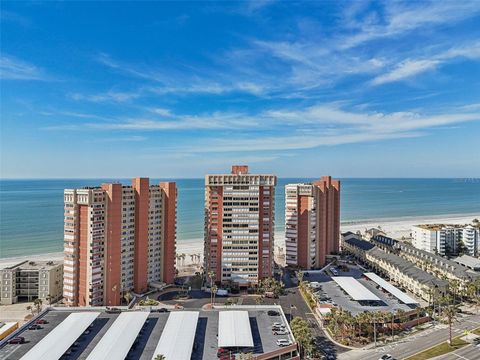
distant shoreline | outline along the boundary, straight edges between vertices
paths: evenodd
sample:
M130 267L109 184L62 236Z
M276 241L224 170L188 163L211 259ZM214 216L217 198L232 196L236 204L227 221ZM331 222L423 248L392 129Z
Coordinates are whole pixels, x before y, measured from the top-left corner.
M341 232L350 231L354 232L358 231L362 232L369 228L380 226L389 236L396 238L409 237L412 225L426 223L442 223L463 224L470 223L475 218L480 218L480 213L476 214L452 214L424 216L408 216L402 217L352 221L345 221L341 223ZM198 264L198 258L194 258L189 256L196 254L203 258L203 239L196 239L177 241L177 255L185 254L186 255L183 261L183 266L191 265L193 260ZM53 253L45 253L11 257L4 258L0 258L0 268L11 266L26 260L36 261L53 260L63 260L63 252L55 252ZM275 231L275 247L279 250L284 247L284 233L281 231Z

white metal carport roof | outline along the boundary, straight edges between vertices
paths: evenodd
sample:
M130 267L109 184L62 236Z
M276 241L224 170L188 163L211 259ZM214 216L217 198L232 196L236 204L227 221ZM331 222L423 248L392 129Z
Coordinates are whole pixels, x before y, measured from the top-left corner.
M363 285L354 278L352 277L331 277L343 290L347 292L352 299L356 301L380 301L380 299Z
M366 276L384 289L401 301L405 304L418 304L418 302L406 294L396 287L392 285L388 282L374 273L370 272L368 273L364 273L365 277Z
M169 316L152 358L153 359L158 355L164 355L166 360L190 360L191 358L196 330L199 314L197 311L180 311L178 312L171 312Z
M100 314L100 312L77 312L71 314L57 326L53 329L21 358L21 360L58 360L88 327Z
M120 360L125 358L149 315L149 312L143 311L135 311L131 312L122 312L106 332L87 358L87 360L103 360L116 359Z
M219 314L218 339L218 347L252 347L254 346L248 311L220 311Z

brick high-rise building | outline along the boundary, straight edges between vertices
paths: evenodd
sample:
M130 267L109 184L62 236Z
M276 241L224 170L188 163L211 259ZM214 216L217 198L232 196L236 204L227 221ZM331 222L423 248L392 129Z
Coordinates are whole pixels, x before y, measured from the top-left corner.
M257 284L259 279L272 276L273 268L274 228L274 195L277 178L273 175L248 174L248 166L232 166L231 174L205 175L205 269L207 273L214 272L215 281L224 282L230 280L242 286L250 284Z
M318 268L325 264L326 255L339 252L340 218L340 181L332 180L330 176L326 176L310 184L288 184L285 188L285 203L286 261L287 265L307 269Z
M119 305L127 292L141 293L146 291L151 283L173 283L175 275L176 225L176 184L171 182L165 182L158 185L149 185L149 178L134 178L131 186L123 186L118 183L103 184L99 187L76 189L65 189L64 194L65 209L64 236L64 298L67 305L82 306Z

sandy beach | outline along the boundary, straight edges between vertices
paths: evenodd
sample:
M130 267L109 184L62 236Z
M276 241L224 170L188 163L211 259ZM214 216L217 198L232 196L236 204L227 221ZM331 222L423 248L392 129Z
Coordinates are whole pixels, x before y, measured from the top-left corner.
M341 232L350 231L355 232L359 231L363 233L367 229L374 227L379 227L390 236L396 238L409 238L412 226L418 224L436 223L463 224L471 223L474 218L480 218L480 214L461 214L459 215L449 215L405 217L394 219L382 219L353 222L342 222L341 227ZM203 260L203 239L197 239L195 240L182 241L177 243L177 257L178 267L181 273L192 271L192 269L199 269ZM11 266L26 260L34 260L38 261L49 260L63 260L63 253L52 253L0 259L0 268ZM285 241L284 233L280 231L275 233L275 251L277 254L283 252Z

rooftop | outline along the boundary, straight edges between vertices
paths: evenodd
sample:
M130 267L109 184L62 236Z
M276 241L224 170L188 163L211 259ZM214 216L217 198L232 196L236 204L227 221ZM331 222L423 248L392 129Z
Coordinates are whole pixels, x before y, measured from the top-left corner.
M397 246L402 252L410 254L415 256L419 258L425 259L432 264L437 266L438 268L442 268L461 279L469 279L473 280L478 278L480 275L451 260L448 259L434 253L427 252L427 251L418 249L411 245L406 243L398 243Z
M63 261L51 261L53 260L45 261L32 261L26 260L11 266L5 267L1 270L49 270L57 266L62 265L63 267Z
M375 257L375 258L383 260L392 265L401 271L406 275L410 277L423 284L427 284L430 283L434 285L441 286L447 286L448 282L445 280L439 279L415 266L412 262L406 260L401 257L396 255L392 253L389 253L377 248L375 248L369 251L368 250L368 255Z
M375 245L365 240L354 238L350 238L352 239L345 240L344 242L350 245L361 249L365 251L366 251L370 250L375 247Z
M460 228L465 226L466 225L456 224L420 224L418 225L414 225L414 227L423 228L421 229L436 231L446 228Z
M463 255L454 259L453 260L453 261L464 266L477 271L480 271L480 259L467 255Z

